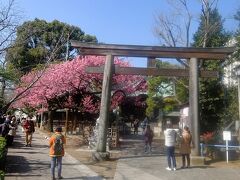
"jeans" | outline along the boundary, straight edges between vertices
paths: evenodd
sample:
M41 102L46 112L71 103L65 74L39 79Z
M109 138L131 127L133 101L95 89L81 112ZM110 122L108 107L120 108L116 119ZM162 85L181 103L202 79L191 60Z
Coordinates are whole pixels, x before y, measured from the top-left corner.
M144 149L145 153L152 153L152 148L151 143L145 143Z
M175 153L175 147L173 146L169 146L171 147L166 147L167 149L166 148L167 152L167 156L168 166L170 168L176 168L176 164Z
M58 177L61 177L62 165L62 156L59 156L55 157L51 157L51 176L55 178L55 170L56 164L57 162L58 173Z

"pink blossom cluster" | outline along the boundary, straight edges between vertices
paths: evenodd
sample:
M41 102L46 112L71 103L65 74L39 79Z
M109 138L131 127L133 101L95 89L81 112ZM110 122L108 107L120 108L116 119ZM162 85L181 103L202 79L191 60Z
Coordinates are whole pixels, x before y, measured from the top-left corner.
M22 108L23 107L28 106L36 108L40 107L49 108L49 102L55 99L61 99L61 102L58 103L64 108L71 108L75 107L83 109L88 112L96 112L99 110L100 102L96 100L96 97L100 98L101 89L102 89L103 74L91 73L86 73L84 69L88 66L100 66L104 65L105 61L105 56L79 56L74 59L70 61L59 63L51 64L48 68L41 70L37 71L33 71L26 75L21 78L21 82L19 86L15 92L17 94L26 90L33 81L37 80L35 84L24 93L19 100L14 103L14 107ZM135 75L114 75L112 82L112 91L120 90L119 89L123 91L127 94L132 94L135 92L146 92L147 84L144 77ZM114 64L123 67L128 67L130 66L129 62L123 60L118 58L114 58ZM120 94L119 97L114 97L114 100L112 104L112 108L118 105L122 101L123 97L122 98ZM74 99L74 95L82 96L80 102L76 102L76 99ZM95 92L100 92L97 96Z

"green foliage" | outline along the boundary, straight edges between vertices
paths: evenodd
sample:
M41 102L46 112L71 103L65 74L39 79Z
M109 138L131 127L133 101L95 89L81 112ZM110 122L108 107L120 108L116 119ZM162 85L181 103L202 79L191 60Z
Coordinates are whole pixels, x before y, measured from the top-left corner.
M6 139L4 137L0 137L0 170L5 170L4 169L5 167L5 163L7 154L7 146ZM2 171L0 173L0 178L3 174L4 177L4 172Z
M177 106L182 103L187 101L188 97L188 89L186 88L186 84L188 83L187 79L177 79L165 77L157 76L159 77L150 77L148 80L148 92L147 107L146 114L151 117L157 115L157 113L160 109L164 112L168 112L174 110L176 110ZM156 67L160 69L161 68L179 68L179 66L171 64L167 62L163 62L159 60L160 61L157 61Z
M163 108L163 99L160 95L160 97L155 97L151 94L153 93L148 93L149 98L147 98L147 102L146 100L147 104L146 115L150 117L152 117L156 109L157 110Z
M211 70L218 70L220 73L220 78L214 79L213 78L209 79L201 79L200 84L200 95L199 99L200 105L200 114L201 118L200 122L201 132L209 131L213 131L217 129L223 120L221 119L224 115L223 114L225 111L226 106L226 102L224 94L224 87L221 81L221 73L223 70L222 61L214 61L208 60L210 61L202 61L201 68ZM217 9L212 9L214 10L210 10L210 15L209 28L213 30L207 32L206 47L219 47L224 46L229 39L230 33L225 32L223 28L223 21ZM199 47L203 47L204 43L204 39L203 39L206 28L204 23L204 18L202 15L200 25L197 32L195 33L193 46Z
M3 172L5 171L0 170L0 179L3 180L4 180L5 173Z
M6 148L6 139L4 137L0 137L0 159L2 159L5 154Z
M210 9L210 13L209 15L210 17L209 21L209 25L207 28L205 25L205 17L202 15L200 19L200 24L198 29L196 33L194 34L193 38L194 44L193 42L192 46L197 47L203 47L204 41L204 34L207 33L206 46L207 47L219 47L224 46L224 45L229 39L231 34L230 33L225 31L223 27L223 21L217 9Z
M11 64L7 64L9 65L5 68L0 67L0 77L6 81L9 82L13 82L17 83L19 80L20 76L20 72L19 72L15 69L14 68Z
M83 32L79 27L74 26L64 23L55 20L49 23L44 20L35 19L34 21L28 21L22 24L17 30L17 36L16 40L14 44L14 48L9 49L7 53L7 61L12 64L15 68L24 73L28 72L39 64L43 64L50 60L64 60L66 57L67 48L69 48L69 54L71 59L75 55L74 50L71 46L69 46L68 40L72 39L84 42L98 42L95 36L88 35Z
M174 110L176 110L178 104L174 97L167 97L165 98L164 99L164 103L163 101L164 106L163 110L165 111L163 112L170 112Z
M225 90L225 106L227 107L221 115L221 121L220 123L221 127L225 127L233 121L239 119L238 101L237 102L238 96L237 88L235 87L230 87Z

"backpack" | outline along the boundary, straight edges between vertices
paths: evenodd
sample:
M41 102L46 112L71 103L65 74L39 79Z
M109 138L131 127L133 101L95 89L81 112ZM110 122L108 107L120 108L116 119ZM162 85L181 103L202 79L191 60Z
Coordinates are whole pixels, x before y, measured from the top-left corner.
M55 154L56 155L62 155L63 149L63 138L62 140L63 135L55 135L55 137L53 147Z

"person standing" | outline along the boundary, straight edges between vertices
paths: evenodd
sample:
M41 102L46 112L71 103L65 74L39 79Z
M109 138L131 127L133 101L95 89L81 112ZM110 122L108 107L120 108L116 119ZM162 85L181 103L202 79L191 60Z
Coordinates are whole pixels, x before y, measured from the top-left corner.
M18 125L17 121L15 116L13 116L10 123L10 128L7 138L7 143L10 147L13 143L14 137L16 136L16 132Z
M49 144L50 148L49 156L51 157L51 175L53 180L55 180L55 170L56 164L57 162L58 175L58 179L62 179L63 178L61 174L62 170L62 158L64 155L64 144L66 144L66 139L64 135L62 133L62 129L61 127L57 127L55 130L55 132L51 137L49 140Z
M192 136L190 132L188 127L186 126L185 125L182 133L182 134L180 146L180 150L179 148L180 153L182 156L182 167L180 168L185 168L185 167L189 168L190 166L190 158L191 148ZM185 165L185 160L187 160L187 166L185 166L186 164Z
M39 113L37 113L36 117L37 127L40 128L41 124L41 114Z
M144 138L145 146L144 150L145 148L145 153L150 152L151 154L152 148L153 133L153 132L150 126L151 125L147 125L147 126L144 132Z
M149 120L147 116L145 116L145 117L141 124L142 130L142 134L143 134L147 125L149 124Z
M175 171L176 169L176 165L175 150L175 146L177 134L175 130L172 128L172 124L169 120L168 122L167 120L166 129L164 132L165 140L165 144L166 148L167 156L168 167L165 169L170 170L171 170Z

